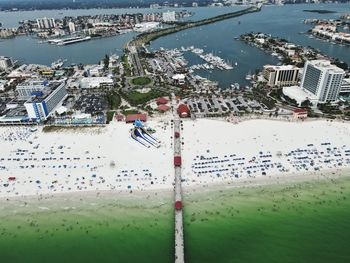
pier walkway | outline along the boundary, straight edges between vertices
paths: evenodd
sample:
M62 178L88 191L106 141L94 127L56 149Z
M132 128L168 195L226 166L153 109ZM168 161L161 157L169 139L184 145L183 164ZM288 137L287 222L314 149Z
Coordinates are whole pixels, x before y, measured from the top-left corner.
M184 263L184 245L183 224L183 219L182 200L181 177L181 135L180 137L181 131L181 122L179 117L176 111L176 104L175 97L173 94L172 104L173 108L174 122L174 158L175 180L175 224L175 263Z

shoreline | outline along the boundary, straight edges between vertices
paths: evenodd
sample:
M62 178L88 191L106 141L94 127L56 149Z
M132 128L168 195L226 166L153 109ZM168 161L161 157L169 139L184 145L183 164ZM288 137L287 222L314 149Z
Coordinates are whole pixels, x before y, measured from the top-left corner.
M183 186L183 192L185 197L198 193L207 192L213 192L244 188L253 188L286 185L298 183L324 182L330 180L350 177L350 168L344 168L342 169L330 169L318 172L302 173L291 173L287 174L273 175L266 177L260 176L253 178L240 178L222 182L185 186ZM33 202L58 201L63 201L69 199L77 200L88 199L104 199L108 200L118 197L116 201L120 201L120 199L126 199L123 201L139 201L146 197L147 200L153 198L157 199L174 195L174 188L160 188L158 189L139 190L129 191L122 190L118 191L111 190L89 191L73 192L33 195L28 195L8 197L0 197L0 204L7 204L13 202Z

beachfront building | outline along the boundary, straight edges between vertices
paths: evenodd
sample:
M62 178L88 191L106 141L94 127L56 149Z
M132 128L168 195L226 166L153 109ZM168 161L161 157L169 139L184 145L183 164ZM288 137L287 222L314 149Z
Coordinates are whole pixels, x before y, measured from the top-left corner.
M281 87L284 86L289 86L296 85L298 82L298 77L300 69L297 67L293 65L276 66L274 65L265 65L263 71L263 75L267 82L268 86L272 87L277 86Z
M189 107L185 104L180 104L178 107L177 111L180 117L182 118L186 118L190 116L190 112Z
M34 79L30 79L21 83L16 86L16 92L18 96L18 98L23 99L29 99L32 95L32 94L36 92L40 92L49 84L48 81Z
M343 79L345 74L344 70L336 66L331 64L329 60L314 60L312 61L307 61L305 65L304 71L301 84L301 88L305 91L311 94L316 96L318 103L323 103L337 101Z
M0 56L0 70L4 70L4 71L9 69L13 67L14 65L14 64L11 58L3 56Z
M166 12L165 12L162 14L162 18L163 22L172 22L176 21L175 11L168 11Z
M125 119L126 123L133 123L137 120L141 120L139 121L146 122L147 120L147 115L145 114L128 114Z
M54 112L56 107L63 101L67 94L65 87L65 82L53 82L48 85L42 91L38 91L34 93L32 97L27 101L24 104L28 114L29 119L33 121L40 122L45 121L50 115L50 114Z
M296 108L298 109L294 109L293 114L293 118L297 120L302 120L307 118L308 114L307 110L300 108Z

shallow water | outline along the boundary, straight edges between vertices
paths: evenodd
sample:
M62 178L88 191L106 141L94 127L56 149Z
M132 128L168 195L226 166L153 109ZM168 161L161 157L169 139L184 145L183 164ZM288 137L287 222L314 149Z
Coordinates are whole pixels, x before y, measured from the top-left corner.
M350 241L350 178L332 176L336 179L327 179L319 182L299 183L230 189L220 188L198 189L195 194L187 189L184 200L185 224L185 244L186 262L282 262L322 262L350 262L350 253L347 247ZM168 262L173 262L173 192L159 194L151 193L123 195L116 194L99 196L90 194L64 195L68 198L57 198L39 201L30 199L2 201L0 212L0 242L1 262Z

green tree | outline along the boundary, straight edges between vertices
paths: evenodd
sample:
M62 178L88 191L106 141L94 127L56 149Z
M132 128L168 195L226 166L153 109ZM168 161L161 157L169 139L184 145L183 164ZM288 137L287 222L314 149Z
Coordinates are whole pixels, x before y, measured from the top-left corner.
M103 61L104 65L104 69L107 70L109 66L109 57L106 53L104 60Z

